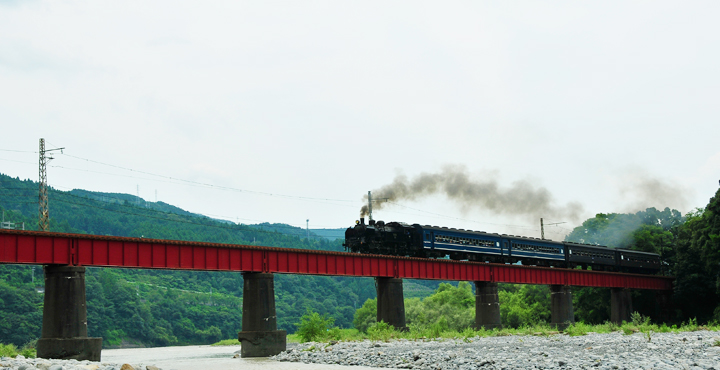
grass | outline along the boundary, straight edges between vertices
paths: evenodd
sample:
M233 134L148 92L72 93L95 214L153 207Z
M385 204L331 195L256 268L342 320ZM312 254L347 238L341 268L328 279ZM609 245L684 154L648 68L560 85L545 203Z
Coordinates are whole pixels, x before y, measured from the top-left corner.
M517 335L522 336L546 336L564 334L571 336L582 336L591 333L610 333L621 331L626 334L642 333L644 338L650 343L653 334L670 332L675 333L703 330L720 331L720 323L711 323L707 325L698 325L696 320L692 319L685 323L669 326L665 324L658 325L650 322L649 318L634 313L630 322L625 322L621 325L608 322L602 324L592 325L579 322L571 325L563 331L559 331L548 324L543 323L516 328L508 328L488 330L468 328L462 331L444 329L439 326L429 326L410 324L407 331L399 331L384 323L375 324L369 328L367 333L362 333L356 329L340 329L333 334L333 340L344 341L359 341L368 339L375 341L388 341L394 339L423 340L462 339L469 342L472 338L492 337ZM302 342L297 334L291 334L287 336L287 343L297 343ZM238 345L237 339L231 339L218 342L212 345ZM720 341L716 341L714 346L720 346Z
M36 358L36 351L34 347L28 344L19 350L14 344L10 344L6 345L0 343L0 357L10 357L14 358L18 355L21 355L27 358Z
M234 339L228 339L222 340L218 342L211 344L213 346L233 346L240 345L240 343L238 339L236 338Z

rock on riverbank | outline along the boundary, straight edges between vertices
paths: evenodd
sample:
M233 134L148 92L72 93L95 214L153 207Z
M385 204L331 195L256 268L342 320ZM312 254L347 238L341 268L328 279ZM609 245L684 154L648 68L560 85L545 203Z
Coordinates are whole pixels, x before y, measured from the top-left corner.
M720 370L720 347L716 346L720 340L720 332L699 331L675 334L671 333L654 333L649 337L641 333L626 335L619 332L608 334L590 334L583 336L571 337L566 335L538 336L516 336L424 341L399 340L388 342L343 342L332 345L325 343L305 343L271 358L279 361L368 366L377 367L433 370L508 369L687 369Z
M19 355L15 358L6 357L0 358L0 370L161 370L153 365L136 364L134 365L126 364L117 364L87 361L67 360L43 359L41 358L29 359Z

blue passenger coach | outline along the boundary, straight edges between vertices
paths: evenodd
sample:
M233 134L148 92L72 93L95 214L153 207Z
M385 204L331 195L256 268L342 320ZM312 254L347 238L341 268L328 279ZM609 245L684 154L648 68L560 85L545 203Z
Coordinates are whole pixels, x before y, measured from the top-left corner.
M487 233L483 232L432 226L426 226L414 225L423 237L423 249L432 252L447 254L453 259L486 260L515 262L527 259L547 261L539 263L550 265L549 261L565 261L565 252L563 243L531 238Z
M503 254L502 241L502 237L498 234L493 234L482 232L432 226L421 226L416 224L415 227L423 237L423 248L431 252L440 251L446 254L449 254L452 259L464 259L479 260L481 255L490 257L507 255L507 250ZM485 258L492 260L500 260L496 258Z

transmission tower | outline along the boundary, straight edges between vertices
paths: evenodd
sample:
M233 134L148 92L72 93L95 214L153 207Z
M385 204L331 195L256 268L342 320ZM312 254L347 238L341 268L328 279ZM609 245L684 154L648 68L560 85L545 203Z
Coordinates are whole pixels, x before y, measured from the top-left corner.
M49 227L48 189L47 188L47 174L46 167L48 162L54 158L52 157L46 157L46 152L65 149L63 148L59 148L47 150L45 148L45 142L44 138L41 138L39 144L39 229L42 231L48 231Z
M46 165L47 161L45 155L45 143L44 138L41 137L39 147L39 229L43 231L47 231L49 226L49 214L48 205L47 184Z

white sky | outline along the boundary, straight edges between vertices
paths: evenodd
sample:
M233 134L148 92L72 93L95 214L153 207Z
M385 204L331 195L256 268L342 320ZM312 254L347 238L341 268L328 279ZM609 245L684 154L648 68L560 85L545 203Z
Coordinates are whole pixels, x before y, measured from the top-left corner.
M201 2L170 1L0 1L0 173L36 180L38 138L66 148L65 155L56 155L48 171L49 184L61 190L79 189L136 194L150 201L157 199L194 212L245 223L278 222L317 228L352 226L367 191L386 185L400 172L411 178L423 172L438 172L445 165L462 165L480 178L494 178L504 188L522 179L549 190L559 206L578 200L587 213L634 211L648 206L677 208L684 212L705 205L717 189L720 176L720 46L720 3L713 1L501 1L491 2L253 1ZM379 219L539 236L537 215L510 217L476 210L465 212L439 195L423 201L399 202L410 208L388 207L374 214ZM79 160L73 156L216 187L197 186ZM648 178L665 186L653 197L641 185ZM570 223L545 230L554 239L576 225ZM293 196L266 196L255 192Z

